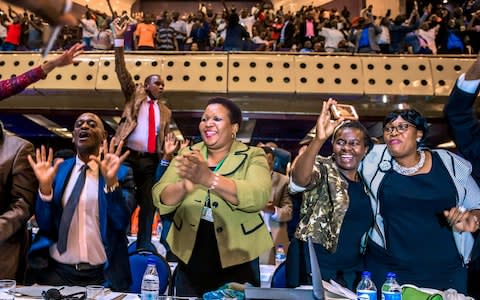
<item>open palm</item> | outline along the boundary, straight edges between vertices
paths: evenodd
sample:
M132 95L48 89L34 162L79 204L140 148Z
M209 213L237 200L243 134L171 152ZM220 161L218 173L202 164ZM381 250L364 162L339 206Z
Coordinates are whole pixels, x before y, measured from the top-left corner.
M96 161L100 169L102 175L107 183L110 183L116 181L116 176L119 169L121 165L129 154L129 151L126 151L122 156L121 153L123 145L123 141L120 142L116 148L115 145L115 138L111 139L109 146L106 140L103 141L103 146L99 156L90 155L90 159Z
M39 182L40 187L51 187L52 185L59 166L63 161L63 159L57 159L53 163L53 151L50 147L47 154L46 148L43 144L39 150L37 147L36 152L35 159L29 154L27 158L33 170L36 177Z

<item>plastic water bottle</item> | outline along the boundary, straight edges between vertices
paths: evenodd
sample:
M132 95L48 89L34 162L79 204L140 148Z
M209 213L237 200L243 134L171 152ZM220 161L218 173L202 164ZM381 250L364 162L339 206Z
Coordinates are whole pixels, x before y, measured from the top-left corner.
M360 300L376 300L377 298L377 291L376 287L374 283L371 279L371 273L367 271L363 271L365 272L362 272L362 277L358 285L356 290L357 294L357 299Z
M157 300L159 293L159 278L155 263L150 257L147 262L147 267L145 272L143 276L141 287L141 300Z
M286 255L285 250L283 245L279 244L276 248L275 255L275 263L277 267L279 265L286 260Z
M392 272L389 272L386 277L386 280L382 286L382 300L401 300L402 298L402 290L400 286L396 280L396 274Z

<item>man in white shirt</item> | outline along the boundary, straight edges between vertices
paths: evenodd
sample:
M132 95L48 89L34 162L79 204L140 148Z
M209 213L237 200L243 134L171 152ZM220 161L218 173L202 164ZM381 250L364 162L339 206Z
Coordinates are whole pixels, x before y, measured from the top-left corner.
M124 55L124 43L123 36L127 27L126 23L121 24L119 18L113 21L115 41L115 71L125 98L124 111L115 135L116 141L124 141L130 153L126 163L132 168L137 190L136 197L140 210L138 220L137 249L143 249L156 250L151 242L152 225L155 211L152 198L152 187L155 182L154 177L159 160L162 154L164 139L168 132L171 119L171 110L161 102L165 83L161 76L157 74L153 74L146 77L143 84L136 84L126 66Z
M27 282L51 285L72 285L85 286L91 284L102 284L116 290L127 290L131 282L128 258L126 231L128 227L134 202L134 186L132 170L122 164L129 152L120 155L122 143L116 148L113 139L109 146L106 141L106 133L101 119L93 113L84 113L74 122L73 139L77 154L73 159L58 159L53 162L53 150L46 151L44 146L36 150L36 158L28 157L29 162L39 182L39 188L35 211L39 229L29 253L29 269L27 273Z

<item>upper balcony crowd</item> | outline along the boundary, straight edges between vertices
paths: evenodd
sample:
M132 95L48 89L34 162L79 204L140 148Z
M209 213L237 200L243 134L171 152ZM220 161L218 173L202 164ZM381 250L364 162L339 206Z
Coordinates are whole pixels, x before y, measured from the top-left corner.
M469 0L460 5L444 4L433 5L429 0L414 3L413 8L406 14L392 16L389 10L384 16L375 15L375 8L370 6L361 10L360 16L352 16L348 8L327 10L316 6L304 6L298 11L284 11L283 7L274 8L270 1L259 2L249 9L238 9L225 3L222 11L214 11L212 4L201 3L190 12L164 11L160 16L145 12L121 13L122 21L129 23L124 37L126 50L195 51L273 51L318 52L379 53L390 54L406 53L415 54L453 54L478 53L480 48L480 0ZM48 25L35 15L27 12L19 13L10 8L5 12L0 10L0 38L2 51L35 51L43 48L50 33ZM53 49L66 49L82 40L85 50L108 50L113 49L112 17L120 16L110 6L110 12L103 12L87 8L77 26L65 26L59 36Z

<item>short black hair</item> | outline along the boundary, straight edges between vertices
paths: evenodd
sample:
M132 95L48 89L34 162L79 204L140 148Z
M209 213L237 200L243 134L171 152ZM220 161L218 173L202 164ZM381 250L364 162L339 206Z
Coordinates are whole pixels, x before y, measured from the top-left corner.
M335 140L339 131L346 128L351 128L360 130L363 133L364 137L364 144L367 148L368 149L367 153L372 149L374 144L372 139L366 128L358 121L353 120L349 120L344 122L336 128L333 134L332 138L332 142Z
M144 85L149 84L152 78L152 77L156 76L160 78L161 78L161 75L157 74L151 74L147 76L144 81Z
M422 145L425 143L429 129L429 126L427 120L421 113L414 109L404 109L400 110L395 110L388 113L383 122L383 128L387 124L391 122L400 117L409 123L415 125L416 129L422 131L423 135L421 139L418 143Z
M242 113L240 107L231 100L226 98L220 97L216 97L212 98L208 101L207 106L213 104L219 104L223 106L229 111L229 115L231 122L231 124L238 124L239 128L241 126L242 118Z

